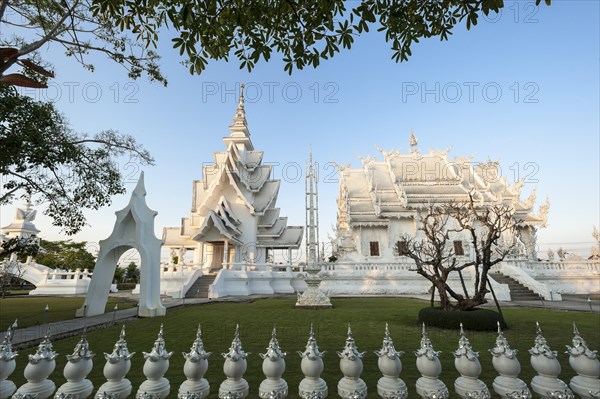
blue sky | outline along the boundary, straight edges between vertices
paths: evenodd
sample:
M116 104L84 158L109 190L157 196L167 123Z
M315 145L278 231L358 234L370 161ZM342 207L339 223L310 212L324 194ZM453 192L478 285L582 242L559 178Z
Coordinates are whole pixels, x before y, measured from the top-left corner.
M337 179L331 163L358 163L356 155L378 155L377 147L407 151L409 131L413 128L422 150L452 147L451 155L473 155L477 161L500 160L503 174L511 182L520 177L528 177L523 192L523 198L536 186L539 206L548 194L551 205L548 228L539 231L540 250L562 246L568 250L590 252L592 226L600 224L599 62L600 6L598 1L553 1L552 6L536 8L533 1L507 1L501 15L484 19L470 32L460 26L446 43L433 38L414 45L410 61L396 65L383 35L374 32L357 39L354 47L321 64L317 70L307 69L288 76L279 60L259 64L251 74L239 69L237 63L212 62L201 76L191 76L167 39L160 42L161 66L170 83L167 88L144 80L130 81L122 68L95 56L96 73L87 72L57 48L47 47L47 58L55 64L57 77L46 91L24 91L37 98L54 100L76 130L91 133L111 128L134 135L155 156L157 166L145 168L148 205L157 211L156 232L159 237L164 226L177 226L190 209L192 179L200 179L202 164L211 161L213 151L221 151L236 105L238 83L246 82L246 113L255 148L265 150L264 161L274 164L275 177L283 180L277 203L293 225L304 225L304 180L296 172L306 162L310 143L323 177L331 177L320 185L321 237L326 237L336 217ZM109 236L114 222L113 212L125 206L129 195L115 197L111 207L86 213L90 226L71 239L97 241ZM36 222L45 239L65 239L46 216L39 215ZM121 167L128 180L127 189L133 189L140 167L123 161ZM10 223L15 207L3 206L2 225Z

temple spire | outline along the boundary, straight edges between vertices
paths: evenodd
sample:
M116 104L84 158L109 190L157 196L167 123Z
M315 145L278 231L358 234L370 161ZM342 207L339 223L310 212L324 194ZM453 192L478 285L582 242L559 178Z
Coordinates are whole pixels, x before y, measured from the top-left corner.
M419 151L417 147L418 143L417 137L415 135L413 130L411 128L409 140L410 149L411 147L410 152L411 154L415 155L419 154Z
M240 85L240 93L237 107L236 112L233 118L233 124L230 126L231 136L246 136L246 137L250 135L248 128L245 111L244 94L244 85L242 82Z
M318 182L315 167L312 156L312 145L310 145L309 152L309 161L306 167L306 214L306 233L307 263L310 264L316 264L319 260L319 248L318 244L319 240L318 231L319 226L318 217Z

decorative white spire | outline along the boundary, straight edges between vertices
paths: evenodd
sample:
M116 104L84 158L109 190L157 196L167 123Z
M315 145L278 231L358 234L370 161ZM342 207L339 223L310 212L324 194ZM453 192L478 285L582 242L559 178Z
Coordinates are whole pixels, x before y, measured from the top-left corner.
M411 128L409 139L410 150L410 154L417 156L421 154L420 153L417 147L418 143L418 140L414 133L414 132Z
M306 219L307 223L306 230L307 264L310 266L315 265L320 260L318 244L319 240L318 203L318 178L312 156L312 145L309 146L309 161L306 167Z
M411 148L414 148L418 145L418 141L415 135L413 130L411 129L410 133L409 142Z
M170 358L173 352L168 352L165 346L163 324L161 324L157 338L154 343L153 347L149 353L143 351L142 353L145 359L149 359L152 361L156 361L160 359L165 359L165 360Z
M240 85L240 93L237 107L236 112L233 118L233 123L230 127L231 136L240 137L246 137L250 136L247 123L245 111L244 94L244 85L242 82Z
M128 349L127 344L125 337L125 325L123 325L120 334L119 338L115 344L112 354L104 353L105 358L109 363L113 364L123 360L127 361L131 359L136 352L130 353Z

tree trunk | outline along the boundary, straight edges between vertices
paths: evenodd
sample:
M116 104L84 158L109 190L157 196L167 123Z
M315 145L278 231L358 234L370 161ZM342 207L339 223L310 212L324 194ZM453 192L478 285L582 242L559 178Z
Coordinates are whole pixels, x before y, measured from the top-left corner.
M430 307L434 307L435 291L435 285L432 285L431 289L430 306Z
M441 283L436 283L436 287L438 291L440 298L440 305L443 310L446 311L452 310L453 308L451 303L447 292L443 283L439 282Z

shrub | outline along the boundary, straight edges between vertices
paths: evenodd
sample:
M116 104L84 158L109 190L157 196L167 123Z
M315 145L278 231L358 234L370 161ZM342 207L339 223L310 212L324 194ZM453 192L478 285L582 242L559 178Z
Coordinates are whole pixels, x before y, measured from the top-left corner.
M136 287L136 283L117 283L117 289L120 290L132 290Z
M449 329L459 329L460 323L462 323L464 328L468 330L487 331L495 331L497 328L497 322L500 322L501 328L506 329L507 325L500 314L494 311L486 309L476 309L465 311L445 311L440 308L434 307L428 307L420 310L418 316L419 323L423 323L427 326Z

